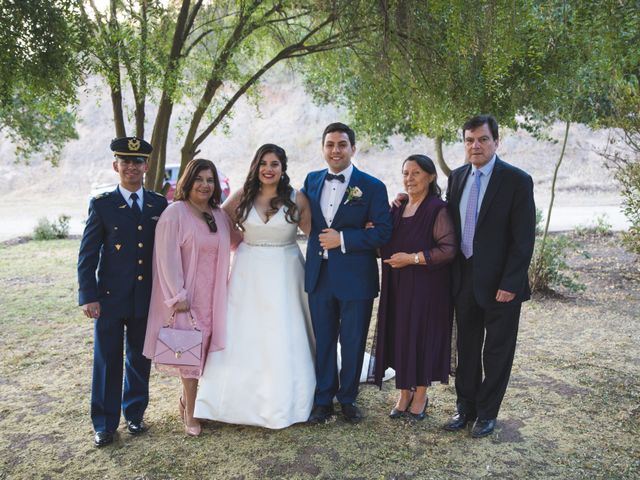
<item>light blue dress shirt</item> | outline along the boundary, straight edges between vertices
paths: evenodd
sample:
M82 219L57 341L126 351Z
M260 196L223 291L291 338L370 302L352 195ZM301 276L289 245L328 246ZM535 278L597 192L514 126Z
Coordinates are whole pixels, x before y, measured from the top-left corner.
M495 165L496 156L495 153L490 161L479 169L473 166L471 171L467 178L462 194L459 205L461 224L461 232L464 232L467 205L472 184L473 183L478 170L482 172L482 175L480 179L480 189L477 207L477 213L480 211L483 199L492 173Z
M119 192L123 197L130 208L132 205L132 201L130 197L132 193L136 193L138 196L137 202L141 213L143 209L143 186L138 191L134 192L129 191L120 185L118 185Z

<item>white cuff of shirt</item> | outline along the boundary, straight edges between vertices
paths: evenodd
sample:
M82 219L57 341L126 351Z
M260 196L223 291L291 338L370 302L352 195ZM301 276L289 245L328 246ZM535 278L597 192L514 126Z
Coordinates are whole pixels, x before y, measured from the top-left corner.
M341 250L343 254L347 254L346 249L343 234L342 230L340 233L340 238Z

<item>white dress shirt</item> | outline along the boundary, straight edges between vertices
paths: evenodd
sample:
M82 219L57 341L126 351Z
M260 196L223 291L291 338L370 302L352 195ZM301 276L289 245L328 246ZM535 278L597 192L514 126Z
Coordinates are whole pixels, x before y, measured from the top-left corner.
M121 194L127 203L129 207L132 207L133 200L131 198L132 193L136 193L138 196L137 202L141 212L143 208L143 189L142 185L136 192L131 192L129 191L121 185L118 185L118 188Z
M334 173L337 175L344 174L345 180L343 183L337 180L325 181L322 190L320 198L320 206L327 225L331 228L332 222L347 189L353 170L353 166L351 163L347 168L340 172ZM346 254L342 232L340 231L341 251ZM326 249L323 253L323 258L328 259L328 254Z

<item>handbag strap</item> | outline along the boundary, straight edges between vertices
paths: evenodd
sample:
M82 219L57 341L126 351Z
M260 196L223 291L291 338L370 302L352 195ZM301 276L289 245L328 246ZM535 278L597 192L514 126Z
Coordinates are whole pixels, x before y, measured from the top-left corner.
M171 328L175 327L176 315L177 312L174 310L171 314L167 320L167 321L164 326L165 327L171 327ZM196 323L190 311L190 310L185 313L189 316L190 322L194 330L198 330L197 327Z

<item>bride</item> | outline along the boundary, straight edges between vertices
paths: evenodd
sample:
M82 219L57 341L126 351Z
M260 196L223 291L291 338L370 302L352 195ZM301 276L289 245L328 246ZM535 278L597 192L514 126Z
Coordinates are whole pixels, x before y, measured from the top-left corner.
M307 420L312 407L315 387L314 359L314 342L306 294L303 287L304 259L296 241L297 227L308 235L310 228L310 211L306 196L292 189L287 172L286 152L276 144L265 144L258 149L253 159L243 189L230 197L223 207L245 235L235 254L228 289L227 334L226 349L209 354L201 380L193 416L227 423L251 425L277 429Z

